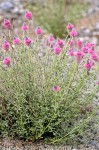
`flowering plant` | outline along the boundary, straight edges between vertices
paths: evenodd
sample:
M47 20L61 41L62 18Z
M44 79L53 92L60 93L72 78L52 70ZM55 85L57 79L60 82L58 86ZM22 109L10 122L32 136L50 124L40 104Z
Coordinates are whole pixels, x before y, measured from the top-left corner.
M1 118L0 125L0 131L3 136L7 135L27 139L35 140L42 139L46 139L53 143L58 142L64 141L70 142L74 139L76 141L79 135L83 133L86 123L90 121L94 114L95 114L93 106L88 110L87 105L92 105L92 101L96 94L98 89L98 84L95 83L97 76L95 72L99 69L98 67L99 59L98 53L94 50L96 46L91 43L83 44L82 40L78 40L76 31L72 25L72 29L67 26L68 30L68 35L65 40L59 39L55 39L52 34L47 37L43 37L44 31L39 27L35 29L36 39L31 33L31 37L28 31L31 25L29 22L29 27L25 28L25 31L22 27L23 37L17 37L13 38L14 35L9 34L9 41L2 41L2 56L0 62L0 102L1 106L0 113ZM11 24L10 20L7 20L8 24L4 21L4 25L10 34L11 32ZM31 22L32 16L31 12L26 12L25 16L28 21Z

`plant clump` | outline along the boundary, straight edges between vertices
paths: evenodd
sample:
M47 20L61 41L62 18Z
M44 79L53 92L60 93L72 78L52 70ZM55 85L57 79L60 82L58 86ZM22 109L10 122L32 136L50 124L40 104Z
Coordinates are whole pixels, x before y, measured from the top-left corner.
M87 105L92 105L94 98L97 93L99 86L97 83L97 73L99 69L98 65L99 61L99 57L97 52L95 49L95 44L91 42L83 43L77 36L77 32L72 24L67 24L67 30L68 34L64 40L60 39L55 39L52 34L47 37L44 37L44 30L40 27L35 28L35 37L29 29L32 28L31 22L32 20L32 13L27 11L25 14L25 17L28 23L24 23L22 26L22 35L21 37L13 35L12 29L12 25L9 19L4 20L4 26L8 33L9 37L6 41L6 35L2 41L1 48L0 71L0 133L2 137L8 136L21 138L34 141L43 139L48 142L55 143L62 143L66 142L69 143L78 141L79 136L82 136L87 129L89 128L88 124L96 114L96 108L92 107L92 109L85 109Z

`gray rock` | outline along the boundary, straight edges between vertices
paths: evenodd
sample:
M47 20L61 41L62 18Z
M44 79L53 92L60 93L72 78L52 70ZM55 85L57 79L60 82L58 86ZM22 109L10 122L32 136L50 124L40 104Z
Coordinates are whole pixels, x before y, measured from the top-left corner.
M9 1L4 1L6 2L2 2L0 5L0 9L1 7L2 11L11 12L11 11L14 7L14 4Z
M99 0L84 0L84 2L94 5L99 6Z
M99 7L97 6L94 8L96 12L99 12Z
M98 150L99 150L99 143L97 143L96 146Z
M88 144L95 145L96 145L97 141L93 140L92 140L88 142Z
M89 15L95 13L96 11L97 10L93 7L94 8L89 8L87 12Z
M99 31L93 31L92 34L92 36L97 37L99 40Z
M94 146L99 150L99 142L95 141L97 140L93 140L88 143Z
M99 31L99 22L96 22L95 29L95 30Z
M91 30L87 28L84 28L79 31L79 36L83 37L84 36L91 36L92 35Z
M17 7L15 7L12 11L12 13L19 15L21 15L25 12L24 9L21 9Z

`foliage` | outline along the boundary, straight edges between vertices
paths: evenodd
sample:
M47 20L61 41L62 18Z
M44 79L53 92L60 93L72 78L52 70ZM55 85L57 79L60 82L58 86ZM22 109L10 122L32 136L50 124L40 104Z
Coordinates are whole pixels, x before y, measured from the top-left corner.
M66 25L68 22L72 22L74 24L80 16L81 15L81 11L84 9L85 5L83 4L81 4L77 2L70 4L71 5L66 4L66 1L64 0L55 0L53 1L48 1L43 5L39 3L38 3L34 6L29 5L29 8L33 13L34 18L36 22L36 24L41 26L41 24L43 28L49 33L51 33L56 37L64 38L66 35L67 34L66 29Z

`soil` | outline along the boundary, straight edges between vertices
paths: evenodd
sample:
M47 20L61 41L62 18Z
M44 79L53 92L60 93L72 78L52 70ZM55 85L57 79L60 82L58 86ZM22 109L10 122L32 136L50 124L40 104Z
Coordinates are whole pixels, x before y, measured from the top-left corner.
M0 150L97 150L99 149L95 146L91 145L85 145L87 146L83 145L79 145L78 148L76 148L72 146L63 145L59 146L48 145L40 143L36 143L38 144L30 142L25 142L16 140L6 139L2 140L4 141L0 141Z

